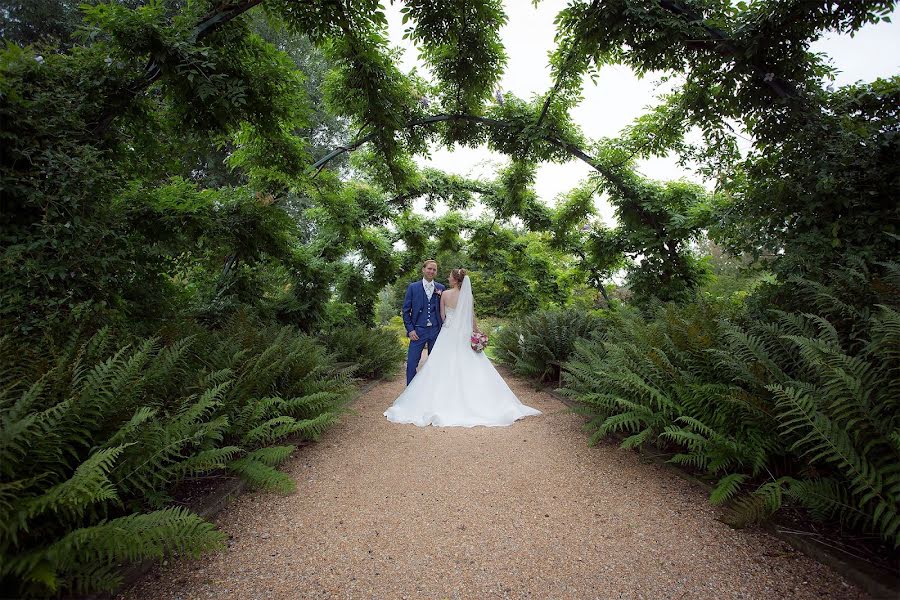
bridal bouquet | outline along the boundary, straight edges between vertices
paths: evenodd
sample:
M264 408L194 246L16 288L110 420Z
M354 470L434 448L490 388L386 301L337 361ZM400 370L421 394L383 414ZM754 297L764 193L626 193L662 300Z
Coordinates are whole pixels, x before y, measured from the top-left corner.
M471 334L470 342L472 349L476 352L482 352L488 344L489 339L487 335L481 332L476 331Z

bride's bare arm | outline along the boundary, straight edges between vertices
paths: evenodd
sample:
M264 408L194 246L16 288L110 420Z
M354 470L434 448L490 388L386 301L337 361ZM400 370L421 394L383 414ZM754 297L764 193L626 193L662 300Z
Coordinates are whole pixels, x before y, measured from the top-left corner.
M444 293L441 294L440 303L440 311L441 323L445 322L446 318L445 303L446 302Z

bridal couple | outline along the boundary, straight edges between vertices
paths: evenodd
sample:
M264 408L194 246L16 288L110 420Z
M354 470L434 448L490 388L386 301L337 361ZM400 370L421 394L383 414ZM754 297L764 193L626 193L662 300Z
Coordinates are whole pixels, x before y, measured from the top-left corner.
M420 426L506 426L523 417L540 414L538 410L524 405L519 401L485 355L472 349L470 342L473 331L478 331L470 279L464 269L453 269L449 275L449 289L434 280L438 267L436 261L428 260L422 266L423 279L408 285L402 311L402 315L410 342L407 359L407 388L383 414L391 421L397 423L410 423ZM417 369L423 350L427 345L428 353L425 363L417 374Z

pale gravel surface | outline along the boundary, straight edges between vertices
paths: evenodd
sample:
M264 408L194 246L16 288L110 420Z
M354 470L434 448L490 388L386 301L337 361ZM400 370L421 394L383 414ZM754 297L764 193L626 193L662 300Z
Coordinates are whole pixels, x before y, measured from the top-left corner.
M708 504L704 492L661 466L644 463L637 454L608 444L589 449L580 417L569 412L557 399L503 373L521 401L544 412L504 428L423 428L389 423L381 414L404 389L403 378L380 384L354 403L354 412L325 434L319 443L298 451L285 468L299 483L294 495L245 494L220 513L216 523L232 537L227 551L158 568L118 598L645 598L649 599L738 598L866 598L864 594L824 566L761 532L735 531L715 519L721 512Z

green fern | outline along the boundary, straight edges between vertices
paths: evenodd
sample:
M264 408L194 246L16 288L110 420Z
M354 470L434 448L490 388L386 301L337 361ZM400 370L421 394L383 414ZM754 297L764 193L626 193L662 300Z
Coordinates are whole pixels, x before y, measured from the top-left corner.
M164 503L173 486L184 479L222 471L239 474L255 486L287 493L296 484L274 468L288 457L293 446L265 446L282 438L315 439L339 417L353 389L350 377L334 368L318 341L289 328L263 329L238 320L219 332L195 330L165 346L156 339L120 341L106 328L88 340L72 340L51 357L41 357L39 348L16 349L8 338L0 338L0 360L15 362L0 370L0 535L0 583L20 596L88 592L116 587L121 563L176 554L193 554L217 546L223 537L210 526L187 512L147 511Z
M16 418L20 407L15 406L0 419L0 468L5 476L12 476L17 465L37 448L41 447L40 441L54 438L51 434L68 414L71 409L71 403L67 401L58 404L41 412L35 412ZM26 395L34 391L33 386Z
M790 480L785 490L785 494L807 508L816 517L821 519L835 518L841 521L845 526L858 527L868 519L866 512L855 506L846 489L839 480L831 478L816 478L803 480Z
M748 525L765 521L781 508L784 500L784 486L794 480L786 477L778 480L765 483L759 486L752 494L738 498L729 507L724 521L735 527L744 527Z
M381 328L370 329L362 325L348 325L332 329L322 334L321 338L330 351L331 359L339 363L351 363L355 376L370 379L380 379L389 377L398 371L405 357L405 351L397 336Z
M834 275L834 281L861 287L852 304L844 294L819 283L792 280L792 292L816 312L770 311L770 320L747 319L740 325L721 319L709 305L659 306L646 317L623 308L608 318L602 336L577 342L565 368L563 393L579 402L579 412L585 415L592 445L609 433L628 432L626 448L653 444L671 455L670 461L718 479L710 501L729 504L734 524L765 520L787 501L807 508L814 517L834 519L856 529L878 532L887 542L900 546L900 317L897 287L871 285L873 275L858 264ZM900 265L884 265L891 278L900 272Z
M285 494L293 492L296 488L296 483L284 473L262 462L248 458L231 461L228 465L228 469L238 475L253 487L269 491L273 491Z
M279 409L282 413L298 418L311 418L317 415L327 412L335 412L341 409L345 398L342 394L332 391L319 391L304 396L286 399L281 402Z
M225 535L193 513L181 507L165 509L145 514L134 514L122 517L91 527L74 530L51 545L43 553L46 561L50 564L58 579L66 582L64 586L52 586L83 592L93 589L113 590L121 580L118 576L108 577L112 571L103 570L104 577L97 579L97 573L91 569L97 566L113 567L120 562L138 562L149 559L159 559L169 556L198 556L204 552L224 547Z
M186 477L193 477L220 470L225 469L232 459L242 451L238 446L226 446L222 447L206 449L173 464L166 469L165 476L171 481L178 481Z
M791 447L814 464L820 462L832 465L846 478L849 493L858 508L864 509L869 516L868 525L900 546L900 536L897 528L900 524L900 496L896 493L900 488L900 467L896 461L879 464L872 461L868 455L874 444L869 440L863 448L857 447L845 427L837 424L818 409L814 398L807 389L772 386L778 405L782 410L784 435L795 440Z
M273 446L262 448L247 454L246 459L262 463L263 464L274 467L279 465L289 458L296 447L292 445L287 445L283 446Z
M732 499L739 491L742 484L750 477L746 474L732 473L721 478L714 489L710 494L710 503L714 505L721 505Z
M498 359L509 366L518 374L542 380L555 380L559 377L560 365L569 359L578 340L590 337L600 330L601 325L597 317L583 311L571 310L556 310L536 313L525 317L514 324L506 326L499 330L492 340Z
M109 502L118 499L118 494L108 476L117 459L128 446L127 444L98 450L76 468L71 478L51 487L40 496L30 500L24 508L30 520L51 510L67 519L74 520L82 516L90 504Z
M621 448L628 449L638 448L651 441L654 434L654 429L649 427L623 439L620 445Z

